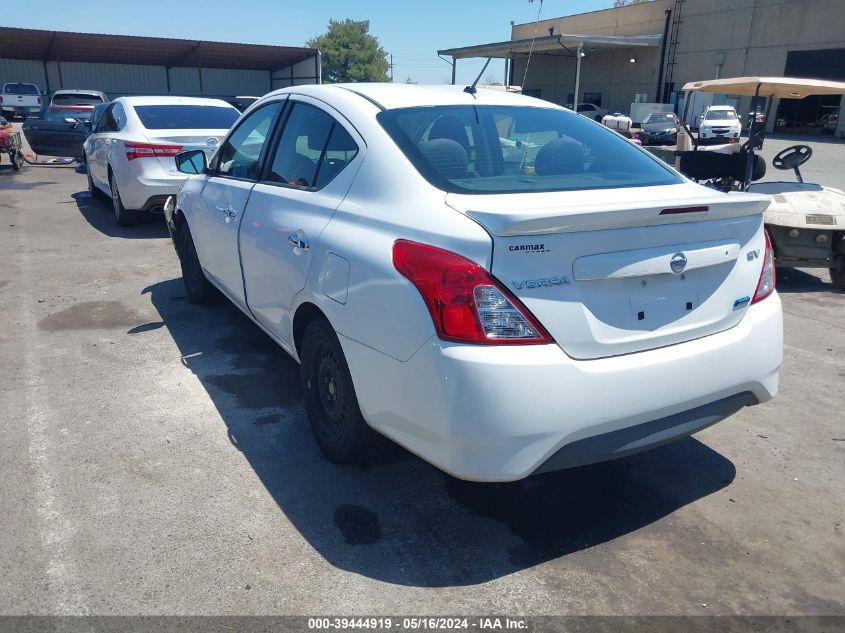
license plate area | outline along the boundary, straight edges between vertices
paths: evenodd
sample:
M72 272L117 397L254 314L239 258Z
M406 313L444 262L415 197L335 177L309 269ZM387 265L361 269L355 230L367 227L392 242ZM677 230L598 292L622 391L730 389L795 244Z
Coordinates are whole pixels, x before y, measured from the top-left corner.
M629 314L631 326L635 329L655 329L680 319L699 306L698 283L687 274L681 275L662 275L646 278L629 280L633 286L629 292Z

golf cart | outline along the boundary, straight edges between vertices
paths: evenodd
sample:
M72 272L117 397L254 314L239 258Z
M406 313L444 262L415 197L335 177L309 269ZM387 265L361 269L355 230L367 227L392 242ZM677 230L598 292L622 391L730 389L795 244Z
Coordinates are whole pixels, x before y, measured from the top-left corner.
M762 148L764 137L764 122L768 117L773 98L802 99L809 95L845 94L845 83L812 79L792 78L744 77L691 82L682 87L686 93L698 91L754 97L758 103L762 97L767 100L765 116L750 116L748 141L742 144L700 147L686 123L688 112L685 111L676 153L676 167L689 178L724 191L746 191L771 195L772 201L764 216L766 228L772 244L777 266L829 268L832 281L838 288L845 289L845 193L837 189L805 182L798 168L810 159L813 152L808 145L798 144L782 150L772 159L772 166L779 170L793 170L796 182L758 182L766 173L765 161L755 152ZM687 108L692 100L687 96Z

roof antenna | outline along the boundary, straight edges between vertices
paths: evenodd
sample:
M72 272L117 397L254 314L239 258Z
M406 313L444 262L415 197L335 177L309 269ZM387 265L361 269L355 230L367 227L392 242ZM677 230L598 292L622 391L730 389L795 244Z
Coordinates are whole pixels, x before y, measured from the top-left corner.
M482 69L471 86L467 86L464 88L464 92L475 95L477 91L476 86L481 78L487 67L493 58L488 57L487 61Z

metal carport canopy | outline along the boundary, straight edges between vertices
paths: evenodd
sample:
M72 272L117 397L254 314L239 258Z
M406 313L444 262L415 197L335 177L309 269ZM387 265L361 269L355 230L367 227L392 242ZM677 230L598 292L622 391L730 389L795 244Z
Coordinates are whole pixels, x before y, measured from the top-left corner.
M576 55L571 49L576 49L580 46L601 49L632 47L657 47L661 44L662 34L654 34L626 36L563 34L516 40L512 40L450 49L438 50L438 55L443 55L458 59L478 57L489 58L507 58L514 54L526 54L530 52L559 52L565 55Z
M510 60L517 54L538 53L548 55L572 56L576 58L576 73L573 109L577 109L580 78L582 51L585 46L592 50L640 47L656 47L661 44L662 34L652 34L623 36L615 35L599 35L561 34L517 40L513 40L451 49L438 50L438 55L452 57L452 84L455 84L456 59L480 57L485 58L504 58ZM512 64L512 60L505 63Z

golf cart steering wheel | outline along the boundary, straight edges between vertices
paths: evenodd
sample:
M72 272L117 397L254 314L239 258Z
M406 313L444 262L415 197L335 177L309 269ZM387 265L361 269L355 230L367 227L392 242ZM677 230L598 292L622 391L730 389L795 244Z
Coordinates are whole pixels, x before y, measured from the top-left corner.
M772 165L776 168L782 170L795 169L809 160L813 153L812 148L806 145L795 145L786 148L778 153L772 160Z

